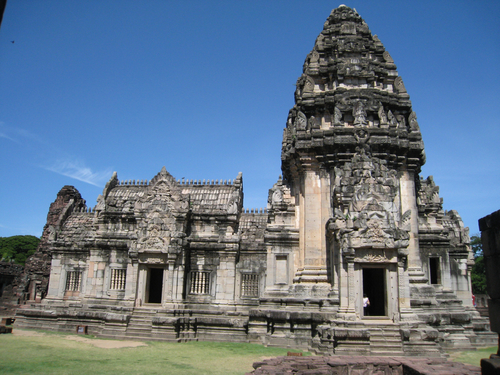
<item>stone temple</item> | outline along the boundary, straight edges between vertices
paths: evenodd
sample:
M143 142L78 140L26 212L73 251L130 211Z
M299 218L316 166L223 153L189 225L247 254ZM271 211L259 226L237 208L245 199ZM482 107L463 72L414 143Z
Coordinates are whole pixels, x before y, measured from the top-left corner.
M193 340L240 341L306 349L325 354L441 355L445 349L467 348L496 343L496 336L489 331L488 319L481 318L472 305L470 272L473 262L468 233L457 211L444 212L438 187L431 176L424 180L419 174L426 157L421 132L405 86L388 51L355 10L342 6L332 11L305 62L295 90L295 104L289 112L282 139L282 175L269 190L267 210L243 210L243 181L241 172L231 181L177 180L164 168L150 180L120 182L114 173L93 208L88 208L76 188L64 186L51 206L40 247L31 262L45 260L45 273L32 269L27 274L22 308L18 309L16 326L67 331L86 325L89 333L105 337L182 341ZM364 297L371 303L364 309Z

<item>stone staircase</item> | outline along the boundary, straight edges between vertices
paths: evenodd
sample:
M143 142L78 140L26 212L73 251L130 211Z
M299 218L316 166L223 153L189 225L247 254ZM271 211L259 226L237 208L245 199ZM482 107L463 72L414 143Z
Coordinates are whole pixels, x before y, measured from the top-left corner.
M385 322L383 321L374 320L364 322L367 328L369 328L370 334L370 354L380 356L403 356L404 354L402 339L399 325L389 321Z
M141 308L134 308L134 310L131 317L126 330L125 337L127 338L143 340L156 340L152 336L152 319L157 313L157 309Z

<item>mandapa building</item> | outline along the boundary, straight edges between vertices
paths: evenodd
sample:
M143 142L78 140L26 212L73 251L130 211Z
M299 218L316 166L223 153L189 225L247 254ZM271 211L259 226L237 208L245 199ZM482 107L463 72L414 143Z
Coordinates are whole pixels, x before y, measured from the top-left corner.
M297 84L294 106L289 113L282 141L282 176L269 191L267 210L259 211L243 210L243 182L241 173L232 181L178 181L163 168L151 181L119 181L115 172L94 207L89 209L75 187L65 186L51 206L37 258L50 262L50 278L34 272L27 275L25 303L17 312L17 327L72 330L78 325L86 325L91 333L106 337L169 340L208 340L245 341L313 350L325 354L413 354L440 355L444 349L463 348L496 343L496 336L490 333L487 319L481 318L472 306L470 272L473 263L468 233L457 211L443 212L439 189L431 177L423 179L418 175L426 159L420 129L407 92L390 55L355 10L342 6L332 11L306 60Z

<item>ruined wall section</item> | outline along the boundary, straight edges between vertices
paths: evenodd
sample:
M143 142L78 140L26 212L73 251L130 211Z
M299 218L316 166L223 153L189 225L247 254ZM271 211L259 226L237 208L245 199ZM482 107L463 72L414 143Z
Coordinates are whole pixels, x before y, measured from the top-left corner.
M46 296L48 291L49 277L51 270L51 261L52 257L51 248L51 243L57 238L71 213L74 212L83 211L87 209L85 201L75 187L66 185L58 193L56 199L50 206L46 221L37 251L32 256L27 259L23 275L15 292L21 304L31 302L39 302Z
M21 276L24 270L23 266L16 264L2 261L0 264L0 316L6 316L13 315L19 304L19 300L13 291L19 288L19 284L22 280Z

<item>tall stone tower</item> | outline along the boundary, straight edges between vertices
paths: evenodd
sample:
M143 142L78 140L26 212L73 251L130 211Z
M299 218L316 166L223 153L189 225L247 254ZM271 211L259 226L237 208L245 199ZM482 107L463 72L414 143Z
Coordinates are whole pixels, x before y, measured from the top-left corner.
M419 252L416 183L421 166L425 163L424 147L416 117L402 80L391 57L377 37L372 35L366 24L355 10L342 6L332 11L305 62L302 76L298 78L294 106L290 111L283 139L282 154L282 168L285 180L291 188L291 195L295 197L297 220L299 228L299 258L296 262L295 276L297 283L331 283L341 270L334 267L342 259L348 264L347 273L353 272L354 259L361 257L383 257L408 262L411 277L417 279L423 276ZM338 284L333 282L333 295L339 294Z
M424 146L416 115L412 108L410 99L392 58L376 35L372 35L367 25L355 10L343 5L332 11L306 60L296 86L294 107L290 110L284 131L281 154L283 177L271 188L269 196L269 222L266 234L268 275L265 296L262 302L277 310L300 310L313 305L322 316L322 322L337 321L334 326L379 319L398 324L417 326L423 322L443 321L443 326L451 322L441 315L454 310L458 313L471 304L470 274L471 258L468 233L456 211L444 212L438 188L431 177L424 181L418 176L425 161ZM470 321L475 314L471 312L466 319ZM449 342L462 340L456 336Z

